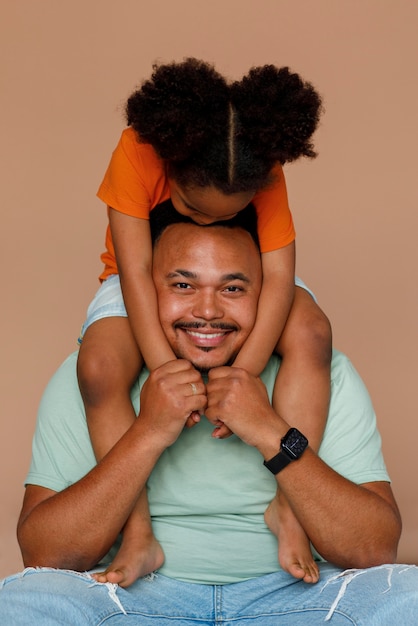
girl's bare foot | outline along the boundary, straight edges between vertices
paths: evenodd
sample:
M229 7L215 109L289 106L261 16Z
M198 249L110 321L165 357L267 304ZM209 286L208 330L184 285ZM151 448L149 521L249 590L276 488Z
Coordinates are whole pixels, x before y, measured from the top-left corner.
M279 542L278 559L281 567L290 574L296 578L301 579L307 583L316 583L319 579L319 568L314 560L311 552L309 539L294 514L285 500L280 495L276 495L266 510L264 515L265 521L270 530L277 536Z
M161 567L164 561L164 554L160 544L152 534L145 543L142 537L142 541L133 541L124 537L120 548L113 561L105 571L93 574L93 578L98 582L103 583L112 583L117 584L122 587L127 587L137 580L137 579L146 575Z

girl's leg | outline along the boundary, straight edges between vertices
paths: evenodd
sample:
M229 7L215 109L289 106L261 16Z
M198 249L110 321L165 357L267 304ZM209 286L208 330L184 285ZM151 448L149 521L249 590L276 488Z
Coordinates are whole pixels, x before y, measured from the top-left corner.
M294 302L288 320L277 347L277 351L282 357L282 363L275 384L273 396L273 405L276 411L293 426L297 427L308 437L310 445L316 452L320 446L328 412L330 390L330 368L332 348L331 329L327 318L306 290L297 287ZM279 562L284 569L297 578L302 578L307 582L318 582L319 571L311 553L309 540L283 495L279 491L275 499L268 508L265 515L267 525L279 538Z
M88 327L81 344L77 369L79 384L85 407L88 426L96 459L100 461L132 424L136 416L131 401L130 390L142 366L143 362L126 317L109 317L98 320ZM127 586L139 577L147 574L161 566L164 559L163 551L152 533L151 523L145 490L141 495L124 528L122 546L115 559L100 579Z
M135 415L130 396L130 390L142 366L143 362L126 317L106 317L95 322L86 330L80 347L77 366L78 381L86 411L89 430L96 457L99 461L130 427L135 419Z

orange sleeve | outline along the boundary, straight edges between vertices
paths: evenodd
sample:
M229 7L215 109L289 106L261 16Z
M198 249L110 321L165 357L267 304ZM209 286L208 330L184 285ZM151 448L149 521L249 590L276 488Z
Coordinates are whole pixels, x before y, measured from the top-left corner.
M279 165L274 168L275 181L270 186L256 194L252 200L256 208L258 223L258 232L260 243L261 252L269 252L284 247L295 240L295 231L292 216L289 208L285 178L282 167Z
M114 151L97 195L105 204L120 212L133 217L144 219L149 219L149 213L156 205L171 197L163 162L159 159L151 145L139 143L135 131L129 127L123 131L120 139ZM99 278L104 281L108 276L118 272L113 242L109 225L107 225L105 242L106 249L100 257L105 267Z
M139 143L135 131L130 127L123 131L120 139L114 151L102 182L97 193L98 197L109 206L116 210L133 217L149 219L149 212L156 205L169 197L169 191L163 162L159 159L151 145Z

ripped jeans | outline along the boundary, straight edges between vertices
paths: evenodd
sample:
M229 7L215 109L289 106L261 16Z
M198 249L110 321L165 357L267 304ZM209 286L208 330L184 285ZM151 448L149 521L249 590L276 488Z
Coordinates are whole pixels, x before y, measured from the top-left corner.
M388 565L362 570L340 570L328 564L320 564L321 580L314 586L296 580L283 571L238 583L219 585L205 585L180 582L163 576L157 573L138 580L126 590L109 583L97 583L90 575L63 570L29 568L0 582L0 616L2 624L13 626L82 626L217 626L313 626L329 622L331 626L392 626L396 624L411 626L418 623L418 567L405 565Z

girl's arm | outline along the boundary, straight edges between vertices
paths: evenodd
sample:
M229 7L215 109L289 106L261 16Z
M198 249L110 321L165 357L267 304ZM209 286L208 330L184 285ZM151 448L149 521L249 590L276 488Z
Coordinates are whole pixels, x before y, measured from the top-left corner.
M257 376L262 372L277 344L287 320L293 301L295 287L294 283L295 263L295 244L293 242L282 248L262 254L263 283L258 305L258 311L255 326L235 360L234 365L240 367Z
M152 277L152 247L149 220L132 217L117 211L109 207L109 219L124 300L133 334L138 345L142 356L149 369L153 370L164 363L176 358L164 334L160 324L157 303L157 298Z

